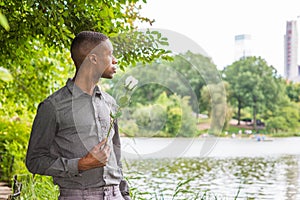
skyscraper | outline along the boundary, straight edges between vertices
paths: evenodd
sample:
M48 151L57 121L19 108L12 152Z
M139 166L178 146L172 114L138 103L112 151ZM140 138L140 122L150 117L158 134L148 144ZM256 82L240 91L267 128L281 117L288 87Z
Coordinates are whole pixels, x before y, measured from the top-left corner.
M251 35L247 34L243 34L239 35L236 35L235 38L235 60L239 60L240 58L244 58L250 56L252 56L252 48Z
M296 19L291 21L287 21L286 26L286 33L284 37L284 75L286 79L292 81L296 82L300 82L300 67L298 64L298 36L297 23Z

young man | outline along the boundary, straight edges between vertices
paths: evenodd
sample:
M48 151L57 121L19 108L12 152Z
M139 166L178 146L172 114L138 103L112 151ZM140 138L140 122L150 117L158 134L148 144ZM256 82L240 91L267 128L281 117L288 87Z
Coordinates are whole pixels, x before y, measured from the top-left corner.
M39 174L52 176L54 183L58 185L60 189L60 194L59 199L70 199L74 200L87 199L130 199L128 190L120 191L118 187L128 189L127 185L123 178L121 167L121 158L120 139L116 122L114 122L108 139L107 137L111 124L111 120L110 113L115 113L117 106L115 100L109 95L101 90L97 85L100 78L106 78L111 79L116 72L116 67L117 61L113 54L113 47L108 37L98 32L84 31L75 36L71 46L71 56L76 67L76 72L74 78L68 80L65 86L51 95L39 105L37 113L32 128L26 159L26 165L29 171L35 174Z

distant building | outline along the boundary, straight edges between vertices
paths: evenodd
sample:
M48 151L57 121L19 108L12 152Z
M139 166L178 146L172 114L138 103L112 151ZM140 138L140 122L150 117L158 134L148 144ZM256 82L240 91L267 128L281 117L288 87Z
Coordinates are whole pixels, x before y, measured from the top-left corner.
M236 61L242 58L243 58L247 57L252 56L252 46L251 35L247 34L243 34L239 35L236 35L235 38L235 59Z
M287 21L286 26L286 33L284 37L284 76L287 80L295 82L300 82L300 69L298 63L298 36L297 23L296 19L291 21Z

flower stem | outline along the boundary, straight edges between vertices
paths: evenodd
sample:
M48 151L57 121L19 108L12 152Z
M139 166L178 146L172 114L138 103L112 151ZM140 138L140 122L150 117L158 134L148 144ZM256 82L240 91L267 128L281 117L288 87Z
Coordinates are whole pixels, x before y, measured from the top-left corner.
M105 146L107 144L110 134L114 121L114 120L112 117L110 121L110 125L107 135L106 139L107 137L107 139L105 143Z

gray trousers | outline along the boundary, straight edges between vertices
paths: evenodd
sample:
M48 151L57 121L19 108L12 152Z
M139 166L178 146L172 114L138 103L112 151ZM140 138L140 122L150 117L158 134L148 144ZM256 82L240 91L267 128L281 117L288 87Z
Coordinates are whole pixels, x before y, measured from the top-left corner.
M123 198L120 192L119 187L118 185L113 185L111 186L106 186L98 188L90 188L82 190L80 189L60 189L60 195L58 199L61 200L123 200Z

